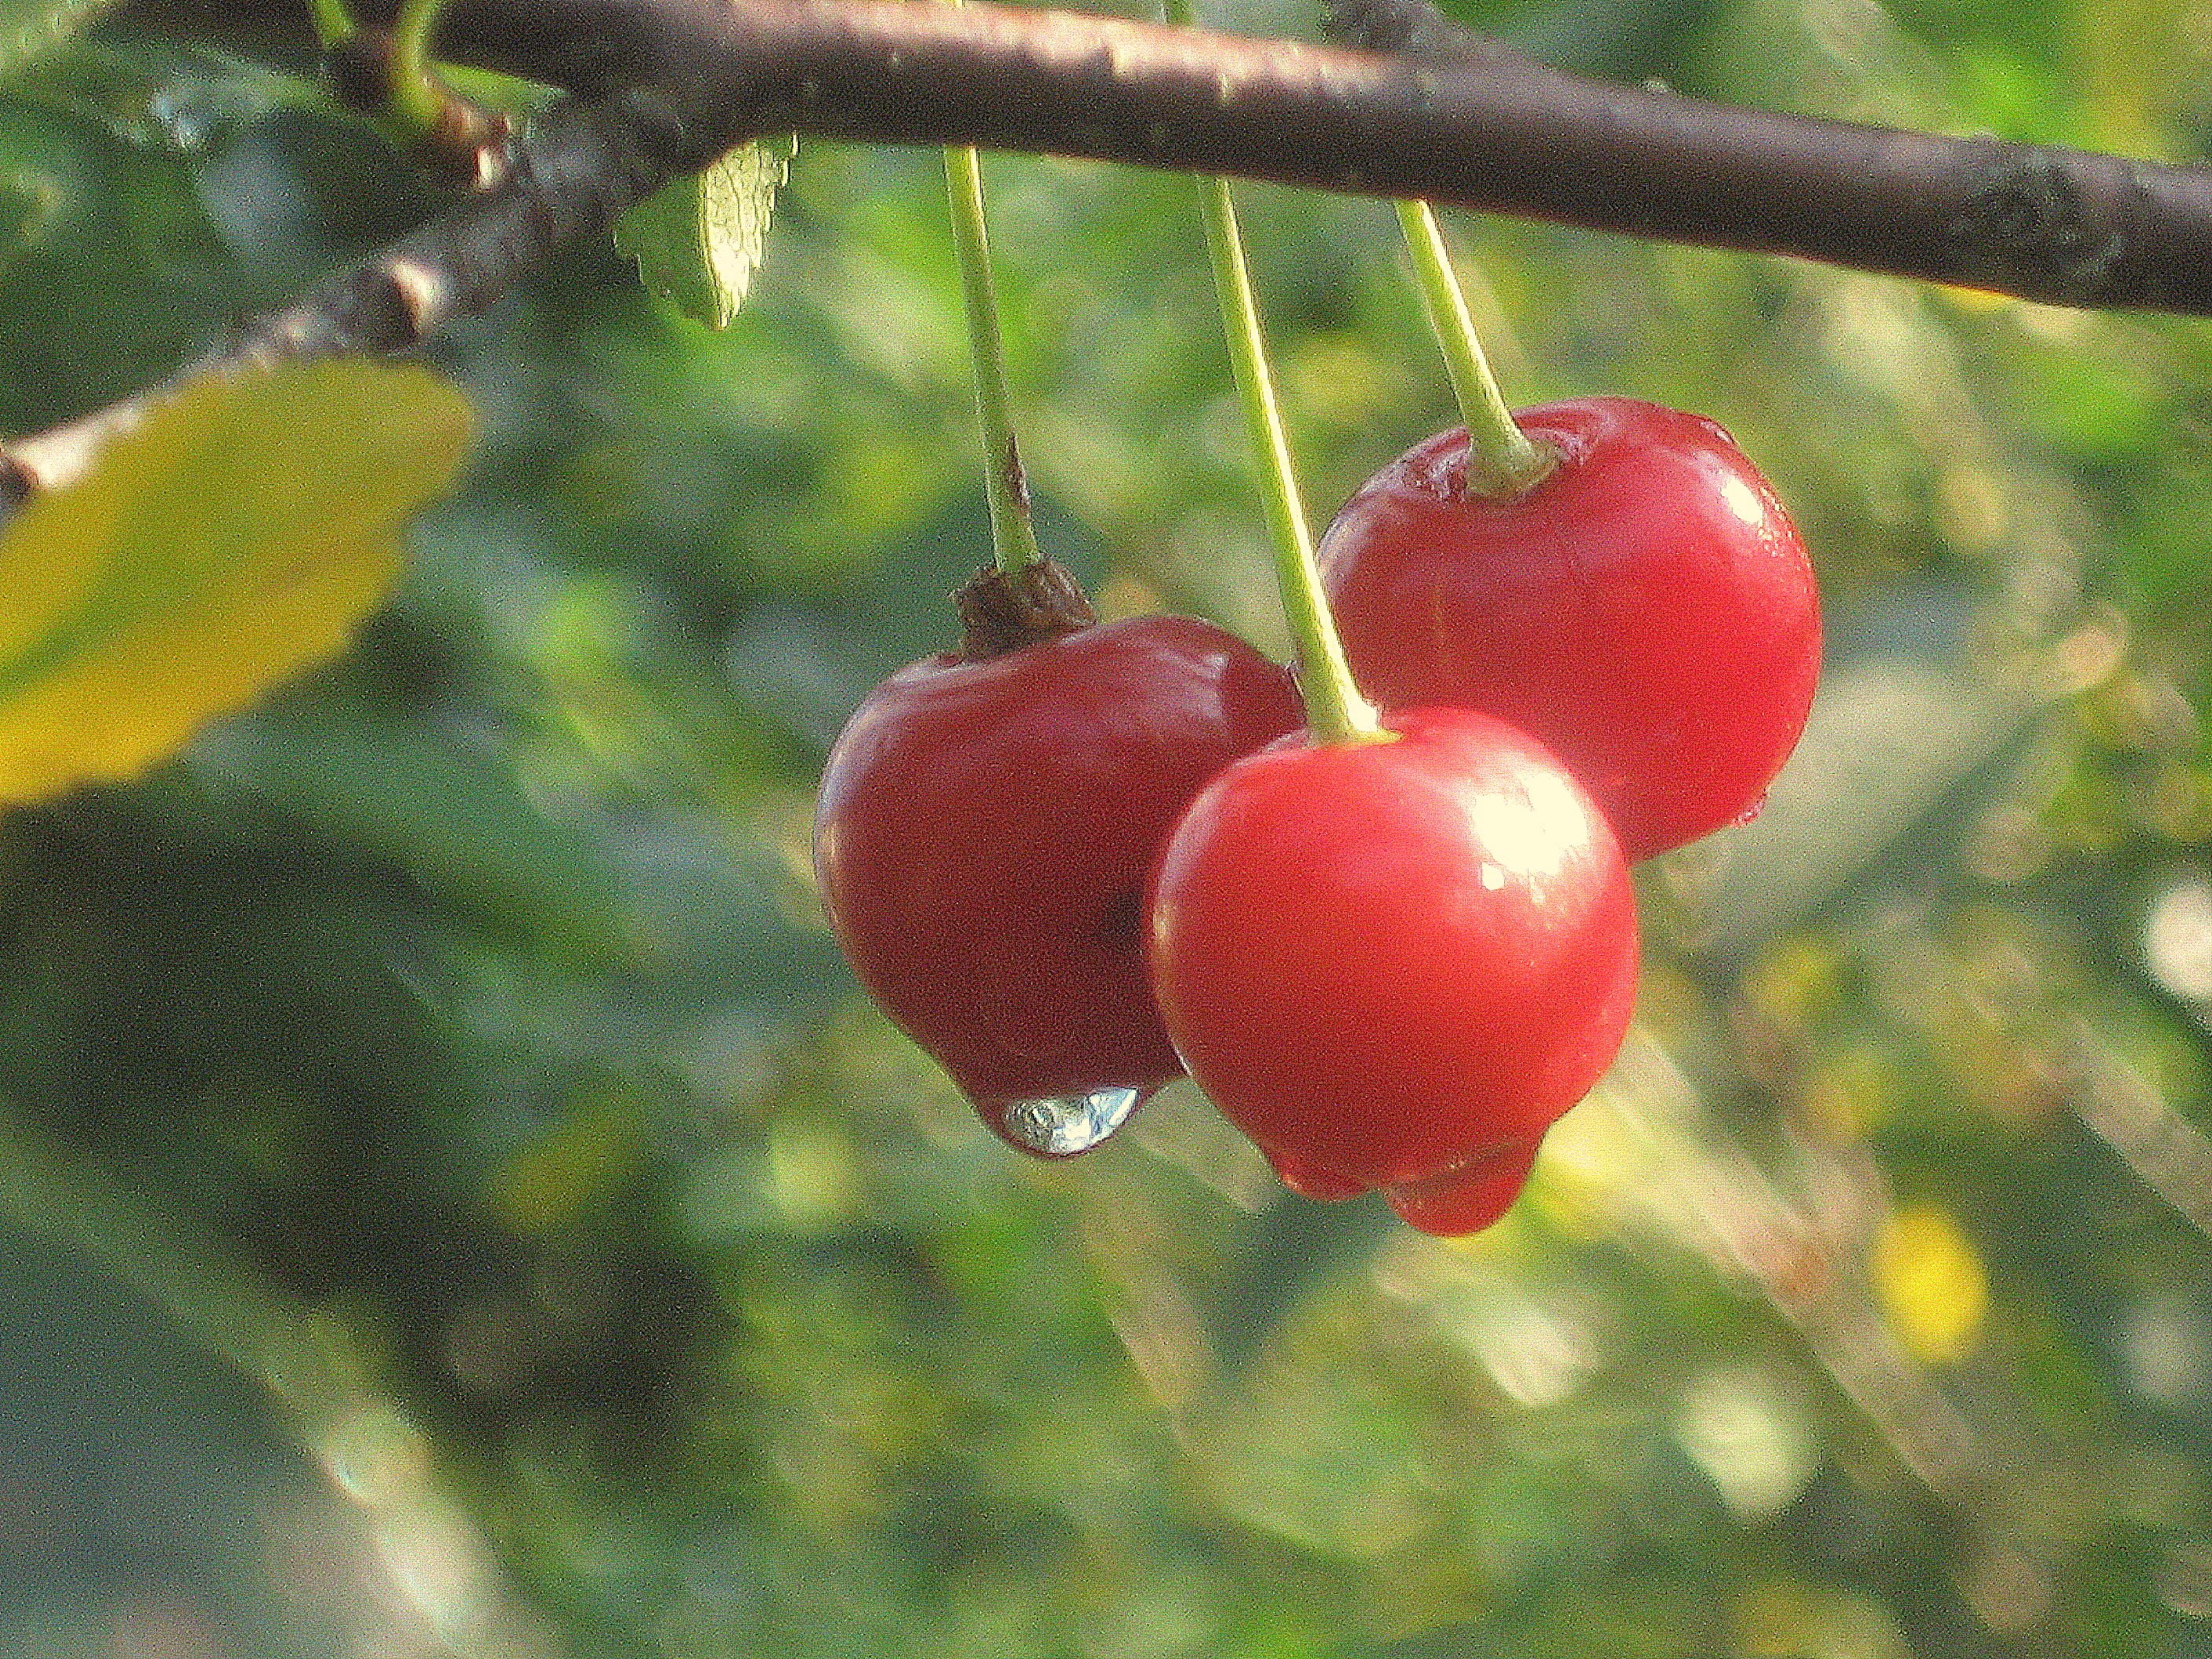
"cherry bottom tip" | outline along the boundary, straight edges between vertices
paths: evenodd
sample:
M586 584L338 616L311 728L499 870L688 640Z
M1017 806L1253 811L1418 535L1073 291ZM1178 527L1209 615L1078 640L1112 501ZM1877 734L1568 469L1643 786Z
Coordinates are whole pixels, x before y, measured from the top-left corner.
M1404 1221L1420 1231L1443 1237L1462 1237L1480 1231L1498 1221L1513 1204L1525 1187L1540 1146L1540 1137L1534 1140L1501 1143L1437 1175L1385 1188L1385 1200Z
M1345 1176L1263 1147L1262 1152L1285 1186L1297 1195L1320 1201L1337 1201L1356 1197L1372 1190L1372 1183Z

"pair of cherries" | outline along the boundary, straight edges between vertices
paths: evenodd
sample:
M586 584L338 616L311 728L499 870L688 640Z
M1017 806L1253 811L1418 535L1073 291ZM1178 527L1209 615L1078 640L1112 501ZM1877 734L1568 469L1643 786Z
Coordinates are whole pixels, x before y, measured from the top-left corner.
M1447 1237L1489 1225L1519 1194L1545 1133L1612 1063L1632 1012L1639 950L1629 865L1753 814L1802 729L1819 672L1818 593L1802 542L1773 491L1718 425L1627 398L1587 398L1521 411L1516 422L1556 459L1540 482L1507 498L1469 489L1465 432L1445 432L1395 460L1348 501L1320 544L1321 573L1354 677L1385 714L1376 741L1313 738L1290 673L1211 623L1166 615L1099 624L1053 568L970 584L963 646L897 672L862 702L827 759L817 818L816 863L832 926L866 989L944 1066L1001 1139L1046 1158L1086 1151L1185 1070L1298 1193L1335 1199L1377 1189L1412 1225Z

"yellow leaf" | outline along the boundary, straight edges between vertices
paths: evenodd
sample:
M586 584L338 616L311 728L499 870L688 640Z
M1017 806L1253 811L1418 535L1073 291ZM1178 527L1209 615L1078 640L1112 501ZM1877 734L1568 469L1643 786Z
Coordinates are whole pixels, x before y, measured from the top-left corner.
M43 799L82 782L131 779L181 747L209 720L244 708L270 687L340 648L399 574L406 519L450 487L472 434L473 416L463 394L423 368L339 360L205 380L187 388L106 448L94 471L77 483L33 499L0 534L0 805Z

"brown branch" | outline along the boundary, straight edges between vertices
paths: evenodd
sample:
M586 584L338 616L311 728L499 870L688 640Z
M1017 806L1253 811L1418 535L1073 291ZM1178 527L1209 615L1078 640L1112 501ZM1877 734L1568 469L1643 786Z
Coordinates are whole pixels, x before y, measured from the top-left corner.
M2063 149L1952 138L1778 115L1569 76L1500 50L1437 50L1415 19L1402 43L1415 57L1212 34L1067 12L877 0L454 0L441 33L444 52L580 90L632 87L665 106L696 162L739 138L790 129L857 142L929 145L950 143L1263 179L1334 191L1408 197L1649 237L1788 255L2076 306L2212 313L2212 173ZM258 0L231 13L273 16L275 0ZM167 0L167 10L207 11L207 0Z
M1340 27L1392 52L1245 39L1064 12L860 0L453 0L440 38L442 52L586 94L529 136L507 179L185 371L191 375L310 355L403 349L455 316L482 309L564 239L597 231L647 189L750 137L793 130L859 142L985 147L1268 179L1332 191L1428 199L1645 236L1789 255L2072 305L2212 313L2212 173L2084 153L1784 117L1567 76L1455 30L1418 0L1345 0ZM136 422L160 388L0 452L0 502L73 477L108 437ZM129 13L137 24L283 42L305 25L297 0L139 0ZM371 0L356 9L368 22L391 9Z

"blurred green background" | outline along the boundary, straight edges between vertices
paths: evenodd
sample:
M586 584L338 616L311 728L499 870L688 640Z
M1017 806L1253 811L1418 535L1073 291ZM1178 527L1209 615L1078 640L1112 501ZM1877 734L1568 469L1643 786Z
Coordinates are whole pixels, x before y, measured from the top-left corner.
M2063 312L1810 267L1486 220L1450 219L1488 342L1515 402L1604 390L1680 404L1723 420L1796 510L1826 584L1832 656L1814 727L1760 821L1648 868L1639 1023L1613 1075L1554 1133L1526 1200L1492 1233L1454 1245L1404 1230L1372 1199L1326 1207L1283 1195L1255 1154L1182 1089L1097 1154L1051 1168L1014 1158L859 997L822 925L806 868L811 781L844 714L878 676L951 637L947 592L988 550L938 157L807 145L739 320L712 337L647 300L608 246L582 247L434 350L486 422L467 488L418 524L410 578L349 653L135 785L0 819L0 1656L155 1659L344 1656L2212 1656L2212 781L2206 755L2212 337L2203 323ZM222 329L434 211L373 135L272 74L115 31L21 71L0 95L0 431L30 431L154 379ZM1115 611L1188 607L1284 647L1187 179L996 156L985 167L1023 431L1045 541ZM1565 67L1817 113L2199 161L2212 112L2212 12L2191 0L1593 0L1466 10ZM1323 515L1370 471L1451 416L1386 205L1249 188L1239 196L1309 497ZM1312 33L1302 10L1219 13L1234 27Z

